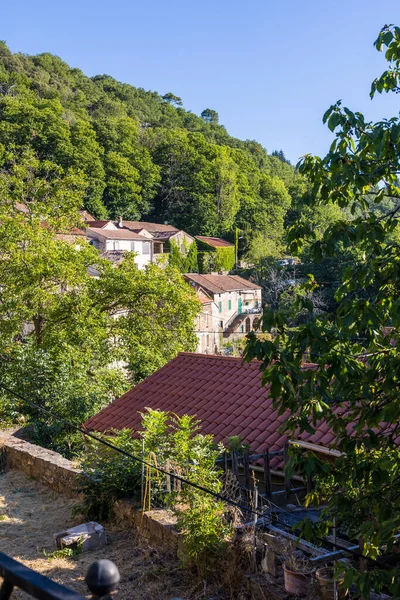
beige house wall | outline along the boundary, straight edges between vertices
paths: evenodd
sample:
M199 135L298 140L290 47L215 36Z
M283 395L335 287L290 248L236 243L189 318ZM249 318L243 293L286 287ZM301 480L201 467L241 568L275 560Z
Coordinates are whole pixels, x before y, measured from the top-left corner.
M195 286L199 299L203 301L201 314L196 320L195 327L198 343L197 352L208 354L219 354L222 350L222 345L232 337L236 340L239 333L244 334L252 330L255 320L260 317L261 310L261 289L247 290L209 294L213 300L207 304L203 302L208 296L200 286ZM238 317L240 309L243 317Z

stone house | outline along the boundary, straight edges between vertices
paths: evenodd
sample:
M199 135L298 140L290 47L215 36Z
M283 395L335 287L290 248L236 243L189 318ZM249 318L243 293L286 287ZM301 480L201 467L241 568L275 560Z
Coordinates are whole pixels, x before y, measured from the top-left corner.
M201 303L201 311L195 322L195 329L198 340L198 344L197 351L204 354L220 354L220 332L216 326L218 322L217 309L215 302L206 292L199 288L197 291L197 295Z
M241 277L234 275L206 274L189 273L184 275L188 282L196 291L203 306L202 313L195 325L199 341L198 352L213 354L220 352L223 344L246 334L256 327L257 322L262 313L261 298L261 287ZM202 318L208 316L208 326ZM215 342L216 333L219 341ZM207 304L206 298L210 299Z
M195 241L194 238L185 232L171 225L138 221L128 221L120 219L118 223L119 227L126 228L134 232L142 234L145 231L152 235L154 246L154 254L166 253L170 252L171 244L174 243L177 245L182 254L186 254L187 250L191 244Z

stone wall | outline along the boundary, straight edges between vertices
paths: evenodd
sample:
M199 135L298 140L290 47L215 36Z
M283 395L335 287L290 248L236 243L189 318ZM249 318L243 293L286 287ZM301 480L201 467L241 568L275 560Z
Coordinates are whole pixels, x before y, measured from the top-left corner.
M13 436L6 432L0 431L0 451L3 467L8 469L14 469L23 473L29 477L38 481L44 485L65 496L72 498L79 497L77 481L80 470L73 467L73 463L55 452L43 448Z
M4 431L0 431L0 465L4 469L12 469L20 472L50 488L62 495L72 498L79 498L78 477L81 471L73 466L72 462L64 458L59 454L18 438ZM184 552L181 537L174 528L176 520L169 510L153 510L142 513L141 509L133 503L127 500L120 500L115 503L114 511L116 520L123 526L135 528L139 535L155 545L164 547L175 553Z
M175 529L176 519L171 512L165 509L153 510L143 512L134 504L126 500L118 500L114 506L114 515L118 523L128 527L135 527L139 535L158 546L161 546L170 550L174 553L181 553L184 551L182 537Z

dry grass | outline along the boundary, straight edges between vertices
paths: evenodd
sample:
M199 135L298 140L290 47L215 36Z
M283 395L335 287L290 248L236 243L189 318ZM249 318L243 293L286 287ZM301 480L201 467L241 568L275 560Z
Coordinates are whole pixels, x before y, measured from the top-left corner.
M199 597L191 574L180 568L176 559L142 543L138 545L134 531L107 524L106 528L109 542L106 548L98 551L86 553L73 558L47 559L43 552L54 552L53 534L67 527L77 524L80 521L70 515L75 501L61 497L42 485L26 478L23 474L13 471L0 475L0 528L1 550L28 566L82 594L88 592L83 579L89 566L96 559L107 558L115 562L121 572L121 582L115 597L119 600L143 599L150 600L164 600L169 597L180 596L186 599ZM12 598L26 599L30 597L17 590Z

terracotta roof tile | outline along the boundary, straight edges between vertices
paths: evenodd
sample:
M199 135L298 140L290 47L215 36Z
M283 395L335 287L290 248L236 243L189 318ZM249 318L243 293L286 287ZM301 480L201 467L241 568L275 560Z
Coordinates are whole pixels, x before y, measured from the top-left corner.
M128 221L123 219L122 222L123 226L129 229L136 230L144 229L151 233L163 233L167 232L172 235L178 232L180 230L175 227L169 224L163 224L146 222L138 221Z
M239 276L233 275L216 275L206 274L188 273L184 275L188 282L194 285L198 285L205 290L213 294L231 291L259 290L260 286L253 283Z
M118 229L118 230L98 228L92 227L88 227L87 232L89 236L100 236L106 239L130 240L147 241L151 241L147 237L137 234L127 229Z
M262 388L258 362L244 363L238 358L185 353L181 353L176 358L112 403L85 423L86 428L103 432L112 429L128 427L136 431L140 428L141 418L139 414L147 407L175 412L179 415L190 414L201 420L201 432L215 435L215 440L226 442L232 435L239 435L250 445L252 450L259 452L267 448L275 450L282 449L288 436L278 430L285 420L285 415L278 415L278 411L274 409L267 388ZM326 446L331 445L335 440L335 436L326 423L322 421L313 435L304 432L297 438L310 442ZM279 460L273 460L272 465L279 466Z
M111 220L96 220L92 218L93 219L87 219L85 220L85 224L89 227L95 228L99 228L101 229L108 225L108 224L113 223Z
M231 243L227 241L217 237L199 236L195 236L196 239L209 245L209 246L216 247L234 247L234 244Z

